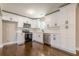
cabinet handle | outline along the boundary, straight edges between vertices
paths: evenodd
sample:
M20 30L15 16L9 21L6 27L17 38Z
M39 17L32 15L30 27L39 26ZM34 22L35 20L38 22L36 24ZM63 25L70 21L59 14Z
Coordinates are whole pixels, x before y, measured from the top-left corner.
M40 35L39 36L40 38Z
M53 39L54 40L56 40L55 36Z

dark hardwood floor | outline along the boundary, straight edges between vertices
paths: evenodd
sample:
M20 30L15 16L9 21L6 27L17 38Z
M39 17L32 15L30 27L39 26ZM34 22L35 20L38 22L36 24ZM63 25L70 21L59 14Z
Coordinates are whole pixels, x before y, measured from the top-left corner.
M70 56L70 54L64 52L56 49L54 48L49 47L51 46L41 44L36 42L28 42L22 45L17 45L17 44L5 46L2 48L0 48L0 55L3 56ZM78 54L79 54L79 53L78 52Z

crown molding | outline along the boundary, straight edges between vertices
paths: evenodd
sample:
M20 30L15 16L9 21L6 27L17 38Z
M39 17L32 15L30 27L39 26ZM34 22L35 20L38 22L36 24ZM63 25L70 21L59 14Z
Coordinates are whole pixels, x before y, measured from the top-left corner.
M28 18L34 20L39 19L41 18L33 18L23 15L13 12L4 10L1 11L12 14L23 17Z
M57 12L61 10L58 10L60 9L56 10L52 12L45 15L46 16L48 16L49 15Z

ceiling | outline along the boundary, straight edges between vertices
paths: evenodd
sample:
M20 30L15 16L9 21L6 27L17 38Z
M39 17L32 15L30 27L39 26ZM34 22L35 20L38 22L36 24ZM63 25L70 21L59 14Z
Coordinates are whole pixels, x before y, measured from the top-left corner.
M47 14L52 12L58 9L59 7L60 6L64 4L65 3L3 3L2 5L2 9L8 11L13 12L19 14L24 15L28 17L35 18L39 18L43 17Z

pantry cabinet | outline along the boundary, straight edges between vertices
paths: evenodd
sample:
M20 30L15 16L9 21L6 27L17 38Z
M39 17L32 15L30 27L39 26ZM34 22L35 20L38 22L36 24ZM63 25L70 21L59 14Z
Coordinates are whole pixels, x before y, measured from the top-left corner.
M61 35L61 48L67 51L72 53L76 53L76 45L74 44L76 44L75 40L76 42L75 32L75 28L76 14L76 4L70 4L66 6L65 6L61 8L60 7L60 11L61 15L60 13L61 21L61 33L60 31Z

